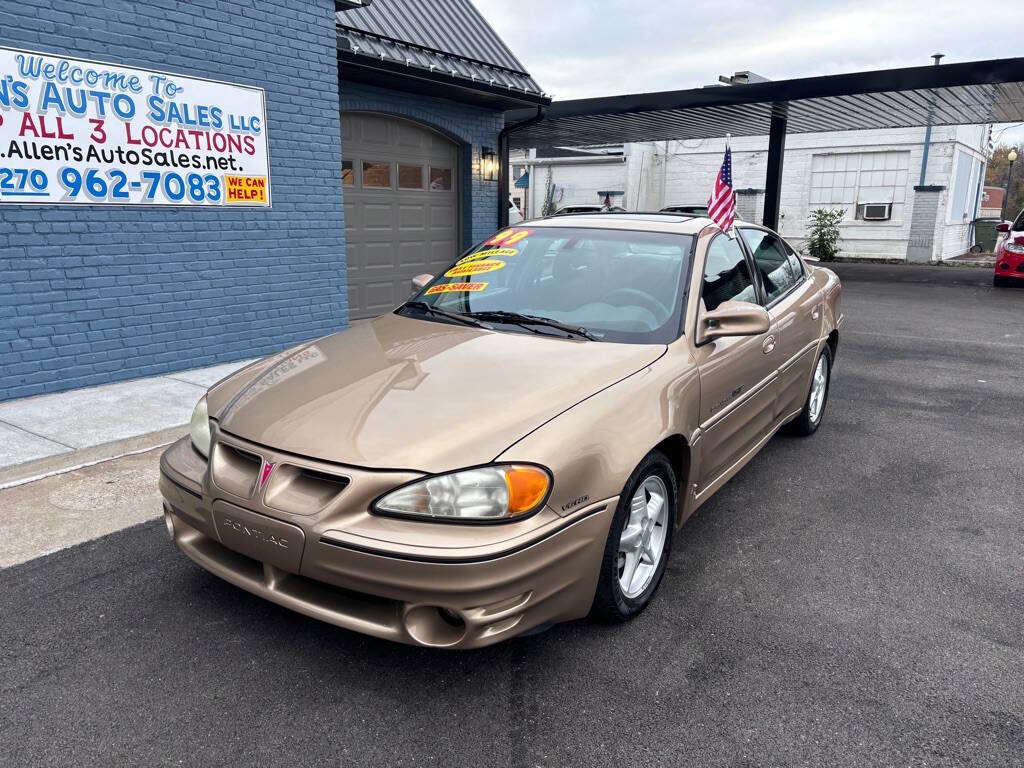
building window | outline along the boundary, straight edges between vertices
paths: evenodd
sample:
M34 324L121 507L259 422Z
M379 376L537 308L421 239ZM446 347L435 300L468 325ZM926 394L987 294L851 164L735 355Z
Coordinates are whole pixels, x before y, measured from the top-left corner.
M362 186L365 188L391 188L391 167L390 163L384 162L364 161L362 164Z
M433 191L450 191L452 187L452 171L448 168L442 168L430 167L430 189Z
M343 186L353 186L355 183L353 161L347 160L342 160L342 180Z
M399 189L412 190L422 190L424 186L424 172L422 166L399 163L397 167L398 171L398 185Z
M863 220L865 211L877 213L877 208L865 208L872 205L888 205L889 219L902 220L906 194L910 153L906 151L829 154L819 154L812 157L810 201L811 207L844 208L847 220Z

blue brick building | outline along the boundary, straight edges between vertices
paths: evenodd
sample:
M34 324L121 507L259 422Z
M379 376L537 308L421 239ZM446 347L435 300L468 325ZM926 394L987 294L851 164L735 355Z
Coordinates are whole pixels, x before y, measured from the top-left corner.
M335 0L3 0L0 4L0 47L263 88L272 204L270 208L0 203L0 400L105 383L260 355L344 327L351 318L373 315L400 300L411 276L446 262L497 225L499 197L495 166L504 110L547 103L546 97L468 0L375 0L372 4Z

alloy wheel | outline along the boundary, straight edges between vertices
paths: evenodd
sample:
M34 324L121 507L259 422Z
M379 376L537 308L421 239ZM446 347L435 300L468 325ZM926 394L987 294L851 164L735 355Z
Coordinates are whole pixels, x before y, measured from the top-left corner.
M657 475L649 475L638 487L631 500L629 516L620 535L618 551L618 578L620 589L625 597L633 599L641 595L651 582L663 557L667 533L666 529L668 517L668 494L663 480Z
M819 420L821 416L826 396L828 380L828 364L825 355L820 355L813 377L809 402L809 414L811 422L816 424Z

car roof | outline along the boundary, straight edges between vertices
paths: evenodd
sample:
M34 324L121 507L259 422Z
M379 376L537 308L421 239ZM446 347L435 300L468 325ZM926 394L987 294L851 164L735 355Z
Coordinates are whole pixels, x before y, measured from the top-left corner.
M530 227L564 227L569 226L585 228L631 230L641 229L651 231L680 234L696 234L714 223L708 217L666 212L605 212L593 214L574 214L570 216L558 216L528 221Z

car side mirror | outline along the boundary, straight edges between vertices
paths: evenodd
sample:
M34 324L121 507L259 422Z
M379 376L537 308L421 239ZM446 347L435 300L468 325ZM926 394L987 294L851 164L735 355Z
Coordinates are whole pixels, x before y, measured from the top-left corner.
M432 281L434 276L429 274L421 274L412 278L411 282L412 292L414 294L422 290L428 283Z
M741 301L725 301L712 311L702 311L698 317L695 340L698 346L718 338L725 337L754 335L766 332L770 329L770 318L767 310L763 306Z
M1002 233L1006 233L1010 231L1011 227L1010 223L1006 222L1002 222L996 225L996 231Z

